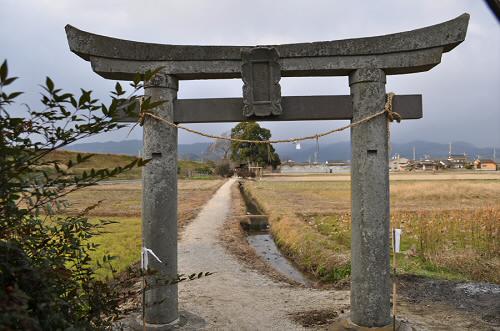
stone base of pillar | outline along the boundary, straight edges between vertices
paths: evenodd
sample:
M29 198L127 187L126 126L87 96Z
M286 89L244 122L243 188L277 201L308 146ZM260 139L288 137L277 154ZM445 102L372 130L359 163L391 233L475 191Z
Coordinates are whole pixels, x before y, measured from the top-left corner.
M204 319L192 313L180 309L178 319L170 323L166 324L143 324L142 315L140 314L133 314L126 318L121 320L113 326L113 330L140 331L159 331L182 330L195 330L202 329L206 327L206 323Z
M328 328L329 331L394 331L392 330L399 331L416 331L416 329L412 327L406 322L400 321L401 320L396 320L395 328L392 323L388 325L380 327L366 327L357 325L348 318L341 318Z
M150 324L146 323L145 325L142 324L142 320L139 319L137 322L141 324L137 330L154 331L164 331L175 330L182 326L180 322L180 318L168 324Z

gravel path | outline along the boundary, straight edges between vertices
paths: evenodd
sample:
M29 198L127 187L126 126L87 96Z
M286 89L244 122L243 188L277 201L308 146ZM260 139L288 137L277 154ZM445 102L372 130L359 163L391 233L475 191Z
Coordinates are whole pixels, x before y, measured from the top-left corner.
M179 245L179 270L184 273L212 271L217 274L199 280L179 284L179 295L180 309L195 314L206 321L205 329L215 330L288 330L303 329L300 325L295 323L291 318L305 312L328 309L340 310L349 303L349 291L330 291L296 287L281 283L248 268L239 263L218 241L218 235L231 209L231 186L236 180L230 179L220 188L199 214L186 228Z

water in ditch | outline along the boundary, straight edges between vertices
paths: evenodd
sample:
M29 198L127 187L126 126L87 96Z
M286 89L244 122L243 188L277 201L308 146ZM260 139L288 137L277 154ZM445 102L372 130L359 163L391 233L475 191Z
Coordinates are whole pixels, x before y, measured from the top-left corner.
M275 243L273 238L268 229L269 227L267 217L261 213L261 212L254 202L245 195L240 186L240 187L245 203L248 215L258 215L254 217L249 216L248 219L241 223L247 234L247 241L249 245L253 247L257 255L263 260L270 265L277 271L286 277L294 281L303 285L310 285L310 281L281 253Z

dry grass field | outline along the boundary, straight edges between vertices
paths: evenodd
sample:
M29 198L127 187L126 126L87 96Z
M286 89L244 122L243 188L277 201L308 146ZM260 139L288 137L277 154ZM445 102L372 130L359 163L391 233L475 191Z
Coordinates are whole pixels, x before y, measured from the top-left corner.
M69 169L69 173L74 174L81 175L84 171L88 172L92 169L112 168L120 166L122 167L130 163L136 159L135 156L116 154L93 153L91 158L81 163L76 165ZM213 165L207 164L206 162L179 160L178 162L180 178L190 177L188 173L196 173L199 179L214 179L209 175L200 175L204 172L211 172L213 169ZM44 157L44 161L56 161L63 167L70 160L76 161L77 153L86 156L92 153L77 152L62 150L56 150ZM141 179L141 175L142 169L138 167L114 177L114 179L125 180Z
M115 221L116 223L106 226L104 234L97 236L92 240L101 245L93 254L95 258L99 258L106 254L117 256L113 264L118 271L122 271L140 259L141 236L141 218L140 220L142 189L140 183L122 183L118 182L115 184L97 185L75 192L68 196L70 207L65 211L69 214L77 213L87 207L102 200L102 204L90 211L89 216L94 220L103 219ZM179 225L181 229L190 219L194 218L205 203L222 184L224 180L180 180L178 184L178 215ZM101 277L110 276L110 270L103 269L98 272Z
M133 169L115 177L108 183L89 187L72 193L66 197L69 207L60 212L69 215L77 214L88 207L98 203L98 205L87 214L93 220L103 219L117 222L106 226L104 234L92 238L96 243L101 244L92 257L99 259L104 255L116 256L113 265L119 271L125 270L129 266L139 260L141 243L141 209L142 189L140 181L142 169L136 166ZM204 204L222 184L223 180L211 175L199 175L211 169L211 165L203 162L179 160L179 178L184 178L186 174L197 173L197 177L179 180L178 193L178 218L180 229L184 226L186 222L195 217L200 209ZM137 157L126 155L94 153L91 158L68 169L69 174L81 175L84 171L89 172L94 169L122 167L134 161ZM67 163L71 160L75 162L78 153L85 157L88 153L58 150L45 155L43 161L57 162L61 168L65 169ZM101 277L110 276L111 270L103 269L98 272ZM51 172L51 166L46 166L46 171Z
M136 159L136 157L127 155L96 153L89 159L71 168L69 172L71 173L80 175L85 171L89 172L93 168L97 169L108 168L112 168L120 166L124 166L130 163ZM75 161L77 154L81 154L83 157L89 155L90 153L67 151L63 150L57 150L50 153L44 157L44 161L57 161L59 165L67 164L67 162L71 160ZM135 168L130 171L119 175L114 179L134 179L141 178L141 168Z
M495 179L449 179L449 175L431 175L431 178L411 176L400 180L391 180L391 225L402 228L402 253L398 254L398 264L401 272L450 279L485 281L500 283L500 176ZM255 199L263 211L270 216L271 230L279 246L303 269L326 281L336 281L350 274L350 181L309 181L303 176L301 180L281 178L245 183L245 191Z

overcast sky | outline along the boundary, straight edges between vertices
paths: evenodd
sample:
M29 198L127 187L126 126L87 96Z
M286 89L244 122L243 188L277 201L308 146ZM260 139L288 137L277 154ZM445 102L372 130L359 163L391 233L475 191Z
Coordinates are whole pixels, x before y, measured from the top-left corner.
M159 43L205 45L256 45L331 40L380 35L414 29L446 21L468 11L471 17L466 40L451 52L443 54L442 63L428 72L387 77L387 90L400 94L422 94L424 102L424 118L392 125L391 138L395 141L425 140L446 143L450 141L467 141L482 147L500 146L500 25L482 0L431 0L325 1L213 0L116 1L72 0L0 0L0 60L8 59L11 74L21 77L15 88L26 92L23 100L31 105L38 104L39 86L48 74L61 87L74 92L80 88L91 89L101 98L106 98L115 83L104 79L92 72L89 64L69 51L63 26L69 24L90 32L125 39ZM310 78L285 78L281 79L282 95L349 94L347 77ZM227 97L241 97L241 80L211 80L207 81L180 81L179 98ZM264 126L271 129L274 138L286 138L320 132L346 123L337 121L295 122L265 123ZM142 129L138 128L127 137L127 130L96 137L94 141L137 139L142 138ZM230 130L232 124L199 124L190 126L216 134ZM181 132L179 143L205 141L200 137ZM325 141L344 141L350 139L348 132L325 139Z

